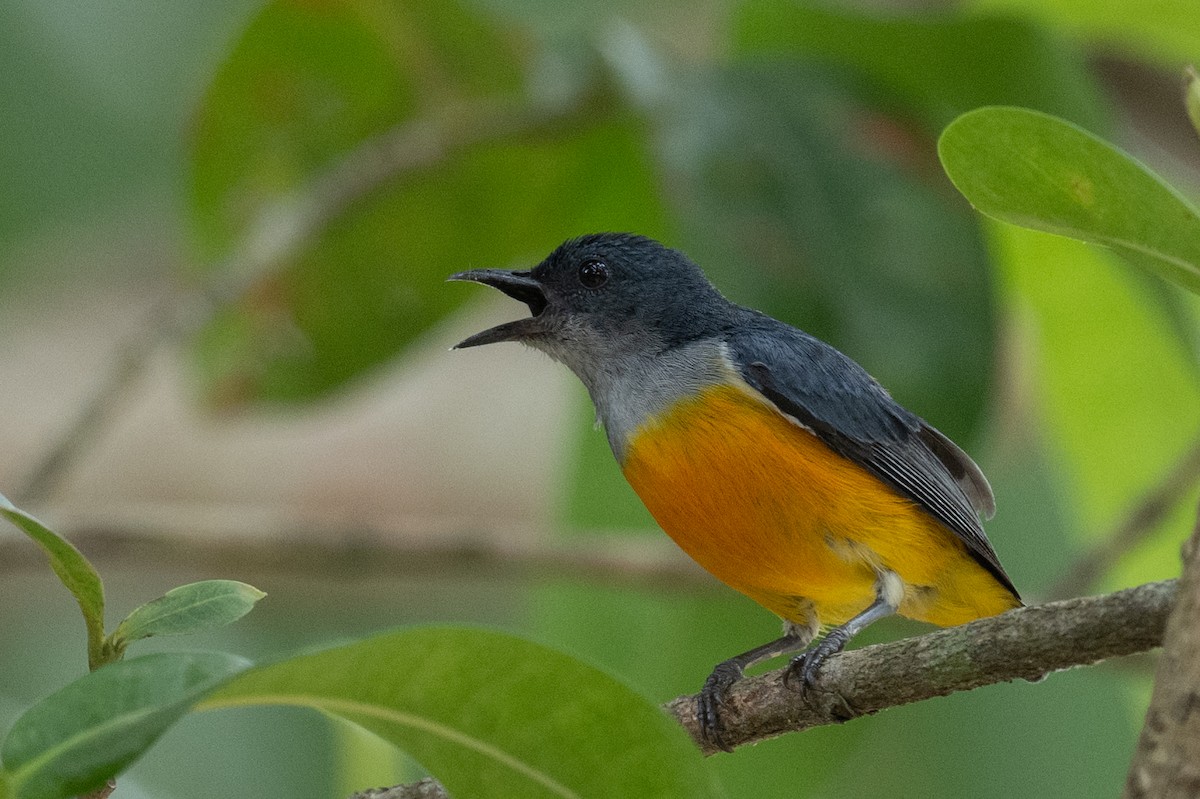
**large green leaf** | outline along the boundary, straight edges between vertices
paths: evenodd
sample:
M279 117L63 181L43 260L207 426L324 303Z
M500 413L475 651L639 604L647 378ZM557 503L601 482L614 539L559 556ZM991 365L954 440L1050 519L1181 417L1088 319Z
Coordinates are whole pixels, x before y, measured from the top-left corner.
M984 214L1010 223L1108 246L1129 260L1195 292L1200 292L1200 213L1187 199L1139 162L1117 148L1069 122L1029 109L996 107L969 111L946 128L939 142L939 153L947 173L960 191Z
M655 705L598 670L560 653L502 633L462 629L416 629L386 634L338 648L246 671L199 704L200 708L271 704L312 707L353 721L409 752L435 774L457 799L529 797L629 797L699 799L715 795L698 751L680 728Z
M208 580L180 586L167 592L162 596L135 609L116 628L113 637L122 648L129 642L154 636L189 634L221 627L238 619L250 611L265 594L252 586L232 580Z
M87 632L87 646L89 666L94 669L102 663L104 655L104 591L101 579L89 561L71 544L30 515L14 506L7 498L0 494L0 515L6 518L24 532L42 548L49 558L51 567L62 582L75 598L83 615Z
M59 799L96 788L133 762L203 695L229 676L249 664L243 659L219 653L162 653L111 664L80 678L34 706L17 720L0 749L11 790L15 799Z
M782 0L756 0L745 5L738 20L737 39L740 53L785 53L799 58L824 60L861 73L914 108L938 131L958 114L983 105L1008 104L1029 106L1066 117L1090 128L1102 128L1106 115L1098 99L1100 94L1089 73L1080 48L1047 29L1016 16L989 14L970 16L959 13L906 16L861 13Z
M277 0L269 4L244 34L209 90L197 123L191 173L193 208L203 258L230 271L252 266L251 288L217 314L199 336L198 354L209 394L229 403L248 399L303 400L328 392L384 361L474 294L445 287L444 276L475 264L502 266L538 258L562 239L592 229L629 228L656 232L662 219L636 120L622 116L603 100L568 99L550 109L521 105L522 64L516 43L452 0L351 1L315 4ZM301 212L341 193L354 198L312 218ZM238 276L220 271L205 278L220 284ZM273 253L271 264L254 261L261 248Z
M998 275L1011 305L1020 312L1013 321L1027 344L1019 362L1033 391L1039 424L1061 475L1055 493L1067 506L1067 514L1081 536L1103 536L1160 481L1200 432L1200 393L1193 353L1178 345L1169 319L1157 311L1160 299L1146 289L1152 274L1142 279L1110 252L1074 240L993 222L990 226ZM1190 528L1186 520L1173 528L1174 542L1162 548L1161 559L1138 572L1127 572L1128 581L1112 584L1114 588L1170 576L1178 572L1178 543ZM1186 300L1197 300L1158 280L1158 284ZM1070 561L1059 560L1054 568L1060 573ZM1185 499L1194 522L1194 501ZM999 519L1007 505L1001 501Z

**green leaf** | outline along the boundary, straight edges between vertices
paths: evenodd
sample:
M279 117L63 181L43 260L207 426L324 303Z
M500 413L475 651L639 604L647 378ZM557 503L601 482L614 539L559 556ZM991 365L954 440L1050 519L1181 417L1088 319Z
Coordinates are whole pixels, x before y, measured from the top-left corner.
M1186 198L1139 162L1112 145L1066 121L1028 109L996 107L971 111L953 122L942 134L938 149L945 170L958 189L981 212L1005 222L1108 246L1130 261L1196 292L1200 292L1200 213Z
M88 655L89 667L95 669L104 662L103 644L104 640L104 593L102 581L90 562L71 544L30 515L14 506L7 498L0 494L0 514L22 530L42 548L50 559L50 565L63 584L74 596L83 615L87 632Z
M1033 107L1068 118L1090 128L1104 128L1107 116L1080 47L1046 29L1020 17L1003 14L928 14L907 16L862 13L782 0L757 0L744 6L735 32L740 53L781 54L824 61L855 70L917 110L938 130L959 114L982 105L1010 104Z
M266 594L250 585L232 580L208 580L177 587L158 598L135 609L117 627L111 638L122 646L132 641L153 636L189 634L222 627L242 617Z
M0 750L14 799L58 799L94 789L132 763L202 696L231 675L250 665L244 659L220 653L161 653L110 664L75 681L35 705L16 721Z
M659 146L683 224L682 246L731 298L796 325L840 348L871 371L898 399L967 446L981 419L989 385L994 341L994 319L987 258L977 220L918 159L923 140L880 119L835 74L798 64L739 64L702 78L703 83L676 93L676 107L668 114Z
M462 629L416 629L381 635L346 646L261 667L242 674L199 704L199 709L266 704L309 706L355 722L407 751L437 776L457 799L529 797L646 797L699 799L715 795L700 754L678 725L653 704L606 674L554 650L498 632Z
M207 394L219 403L304 401L329 393L391 358L437 321L479 294L445 287L444 277L473 264L504 266L541 257L563 239L589 229L661 230L661 212L638 121L609 107L574 97L550 109L527 106L520 96L525 67L515 40L454 0L350 0L334 4L275 1L252 22L217 75L199 112L191 163L192 208L201 256L210 266L206 280L219 284L239 277L217 269L256 268L250 288L220 310L198 336L194 347ZM295 240L262 265L252 256L280 238ZM408 159L408 168L382 166Z
M1118 261L1112 252L1069 239L1002 224L990 224L998 277L1019 317L1029 349L1018 354L1038 420L1060 476L1054 490L1080 535L1103 536L1159 483L1200 431L1200 389L1192 356L1172 337L1172 320L1161 312L1159 299L1145 290L1151 279L1193 304L1198 299ZM1128 575L1130 582L1110 583L1113 588L1170 576L1169 568L1178 571L1178 543L1190 527L1177 525L1171 562L1161 561L1162 570ZM1194 522L1194 502L1186 498Z

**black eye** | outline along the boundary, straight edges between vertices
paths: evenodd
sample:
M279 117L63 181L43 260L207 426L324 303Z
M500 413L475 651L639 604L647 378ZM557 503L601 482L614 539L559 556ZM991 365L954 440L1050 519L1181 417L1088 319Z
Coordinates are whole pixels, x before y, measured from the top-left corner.
M590 289L597 289L604 285L609 279L609 267L602 261L595 258L589 258L582 262L578 271L578 279L583 286Z

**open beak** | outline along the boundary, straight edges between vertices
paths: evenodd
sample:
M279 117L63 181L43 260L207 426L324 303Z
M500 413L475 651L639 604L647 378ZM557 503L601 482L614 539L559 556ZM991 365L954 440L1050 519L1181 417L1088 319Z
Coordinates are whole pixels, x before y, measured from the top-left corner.
M471 281L494 287L509 296L526 304L532 316L496 326L476 334L457 344L454 348L458 349L505 341L519 341L541 331L541 315L548 305L544 291L529 271L511 271L495 269L477 269L454 274L446 279L454 281Z

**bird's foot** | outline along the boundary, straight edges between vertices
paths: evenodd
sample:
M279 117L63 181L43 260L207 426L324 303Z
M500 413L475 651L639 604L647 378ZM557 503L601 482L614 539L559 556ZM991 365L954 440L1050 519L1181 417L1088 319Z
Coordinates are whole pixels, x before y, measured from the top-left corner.
M783 682L785 686L798 692L805 701L812 706L815 681L823 662L830 656L839 652L844 648L850 636L839 627L831 631L819 642L808 650L794 657L784 673Z
M725 730L721 715L721 707L725 700L731 686L743 677L743 668L735 661L725 661L716 665L699 693L697 711L701 735L704 741L723 751L732 752L734 748L726 742L724 736Z

